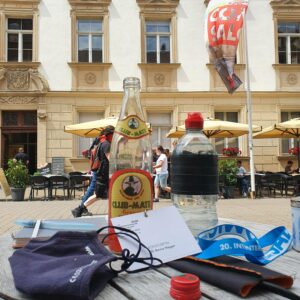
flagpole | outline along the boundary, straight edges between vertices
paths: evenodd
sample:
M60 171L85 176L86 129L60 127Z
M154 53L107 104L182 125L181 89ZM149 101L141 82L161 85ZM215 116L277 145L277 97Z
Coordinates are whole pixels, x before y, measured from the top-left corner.
M246 105L247 111L248 127L249 131L248 136L248 145L250 160L250 167L251 189L251 199L253 199L255 195L255 174L254 165L253 152L252 121L252 101L251 94L250 79L249 62L248 53L247 32L247 13L245 14L244 23L244 40L245 48L246 70L246 84L247 82L246 90L247 100Z

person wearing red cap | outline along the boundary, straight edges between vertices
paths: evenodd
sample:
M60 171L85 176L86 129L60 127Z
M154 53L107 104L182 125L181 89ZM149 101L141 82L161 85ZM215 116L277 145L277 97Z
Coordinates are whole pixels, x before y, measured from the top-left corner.
M154 202L159 202L159 200L160 188L161 188L167 192L171 193L171 188L167 186L168 172L168 159L165 153L164 149L161 145L156 148L156 153L158 157L156 163L153 167L156 171L156 175L154 183L154 189L155 195Z

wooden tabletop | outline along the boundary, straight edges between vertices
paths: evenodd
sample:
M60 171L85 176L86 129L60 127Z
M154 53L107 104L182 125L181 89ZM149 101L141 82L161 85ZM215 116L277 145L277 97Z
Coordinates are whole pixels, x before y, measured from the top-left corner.
M135 274L121 274L116 278L98 295L97 300L117 300L134 299L138 300L142 299L149 300L153 299L157 300L172 299L169 295L170 278L181 273L169 267L162 267L156 270L151 270ZM0 299L33 299L16 290L14 285L11 271L8 259L14 251L11 247L12 241L11 237L7 235L0 237ZM291 275L294 279L294 284L291 290L298 295L300 295L300 253L293 250L287 253L268 265L269 268L287 275ZM202 300L212 299L233 300L241 298L211 285L201 281ZM219 223L229 223L242 225L253 231L259 236L265 233L272 228L272 226L243 221L228 219L221 219ZM268 299L273 300L286 299L269 292L257 292L246 299Z

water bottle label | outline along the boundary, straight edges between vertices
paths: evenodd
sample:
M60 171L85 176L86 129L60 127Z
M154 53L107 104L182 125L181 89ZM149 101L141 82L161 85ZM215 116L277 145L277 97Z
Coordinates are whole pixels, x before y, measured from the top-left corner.
M141 212L152 209L153 190L152 187L152 178L150 174L142 170L130 169L126 169L115 172L112 176L110 181L109 196L109 214L110 218Z
M171 173L172 191L174 194L195 195L211 195L218 194L219 190L218 181L218 159L217 155L205 154L197 155L199 154L189 154L185 153L182 155L175 155L177 154L171 156Z
M122 120L119 120L116 126L115 131L115 132L128 138L129 139L138 139L143 137L149 134L149 132L146 123L136 115L131 115Z

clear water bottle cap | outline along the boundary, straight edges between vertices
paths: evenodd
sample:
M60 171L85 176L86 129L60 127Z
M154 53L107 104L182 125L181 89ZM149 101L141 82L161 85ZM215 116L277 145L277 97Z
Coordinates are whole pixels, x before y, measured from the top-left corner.
M204 121L201 113L197 112L192 112L194 113L188 113L188 116L186 120L185 121L185 125L186 129L203 129L203 125Z

